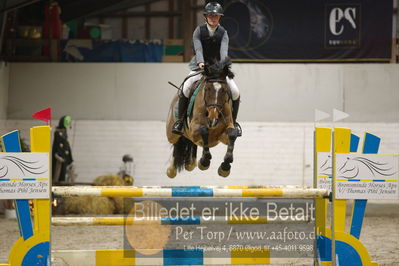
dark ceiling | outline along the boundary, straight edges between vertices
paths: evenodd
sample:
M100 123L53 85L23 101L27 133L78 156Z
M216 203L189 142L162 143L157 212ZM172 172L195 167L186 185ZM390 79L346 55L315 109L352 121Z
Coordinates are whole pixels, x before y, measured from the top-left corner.
M60 4L62 11L61 17L62 21L67 22L82 17L96 15L101 14L112 13L134 7L143 5L145 4L160 1L158 0L97 0L59 0L58 3Z
M161 1L159 0L57 0L61 8L61 18L63 22L68 22L75 19L95 15L112 13L134 7L143 5L154 2ZM31 12L23 12L26 13L32 13L33 9L38 17L42 16L40 11L44 5L49 2L46 0L0 0L0 15L5 11L10 11L22 8L31 10Z

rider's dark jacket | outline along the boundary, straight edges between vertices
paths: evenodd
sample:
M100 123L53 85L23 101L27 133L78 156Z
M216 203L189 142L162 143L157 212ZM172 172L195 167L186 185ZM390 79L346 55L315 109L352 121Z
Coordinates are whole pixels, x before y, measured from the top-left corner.
M210 31L210 27L206 24L202 24L196 28L193 34L193 44L195 55L191 60L189 66L191 70L198 68L198 63L204 62L205 63L212 63L216 60L218 61L223 60L227 57L228 53L228 46L229 38L226 30L220 25L216 29L213 33Z

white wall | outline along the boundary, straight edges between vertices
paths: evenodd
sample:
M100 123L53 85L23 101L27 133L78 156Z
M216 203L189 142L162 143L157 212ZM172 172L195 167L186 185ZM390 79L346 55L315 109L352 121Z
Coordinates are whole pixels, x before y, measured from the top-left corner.
M188 72L183 64L149 64L145 63L131 64L116 64L112 63L94 64L76 64L72 63L52 64L20 64L16 63L11 65L11 73L9 105L9 119L29 119L31 114L38 110L52 106L55 119L65 114L69 114L76 119L132 120L162 120L166 119L169 102L177 90L167 84L168 79L177 82Z
M391 64L375 65L371 64L364 68L353 65L345 67L344 80L343 84L344 88L344 102L345 110L360 122L376 121L391 122L399 122L399 64Z
M176 90L166 83L171 81L178 85L188 73L187 65L182 63L12 63L10 71L10 83L8 113L9 119L29 119L32 113L49 106L53 108L55 119L70 113L75 119L92 120L165 120L169 103ZM245 64L235 63L232 70L237 74L235 79L241 90L242 102L239 117L240 121L307 122L313 121L313 113L314 107L329 112L333 107L347 112L352 116L346 121L363 122L399 122L399 65L395 64Z
M2 119L3 120L7 118L8 95L9 83L9 68L4 62L0 62L0 124Z

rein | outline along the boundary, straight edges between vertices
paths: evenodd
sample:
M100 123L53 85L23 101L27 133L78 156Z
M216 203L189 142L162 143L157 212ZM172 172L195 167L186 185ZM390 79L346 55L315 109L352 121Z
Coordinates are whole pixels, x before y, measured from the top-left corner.
M190 78L194 76L196 76L200 74L204 73L204 70L199 70L199 71L187 76L183 81L179 87L180 88L178 89L182 91L184 83Z
M227 83L226 80L217 79L207 78L206 77L206 81L209 82L214 82L223 83L223 84Z
M174 87L181 93L181 92L183 88L183 86L186 81L187 80L192 77L200 74L204 73L204 70L200 70L196 69L195 71L199 71L187 76L180 85L181 86L178 86L169 81L168 80L168 84L169 84Z

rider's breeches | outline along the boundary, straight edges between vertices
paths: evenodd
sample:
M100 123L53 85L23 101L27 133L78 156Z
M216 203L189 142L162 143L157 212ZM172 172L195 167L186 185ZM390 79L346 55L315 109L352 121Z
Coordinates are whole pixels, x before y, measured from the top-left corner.
M200 74L198 75L193 76L186 80L183 86L183 92L184 96L188 98L190 95L190 89L194 83L200 79L201 79L202 75ZM231 91L233 100L237 100L239 98L240 94L239 90L234 80L229 78L230 77L226 77L226 81ZM192 71L188 74L190 75L197 72Z

